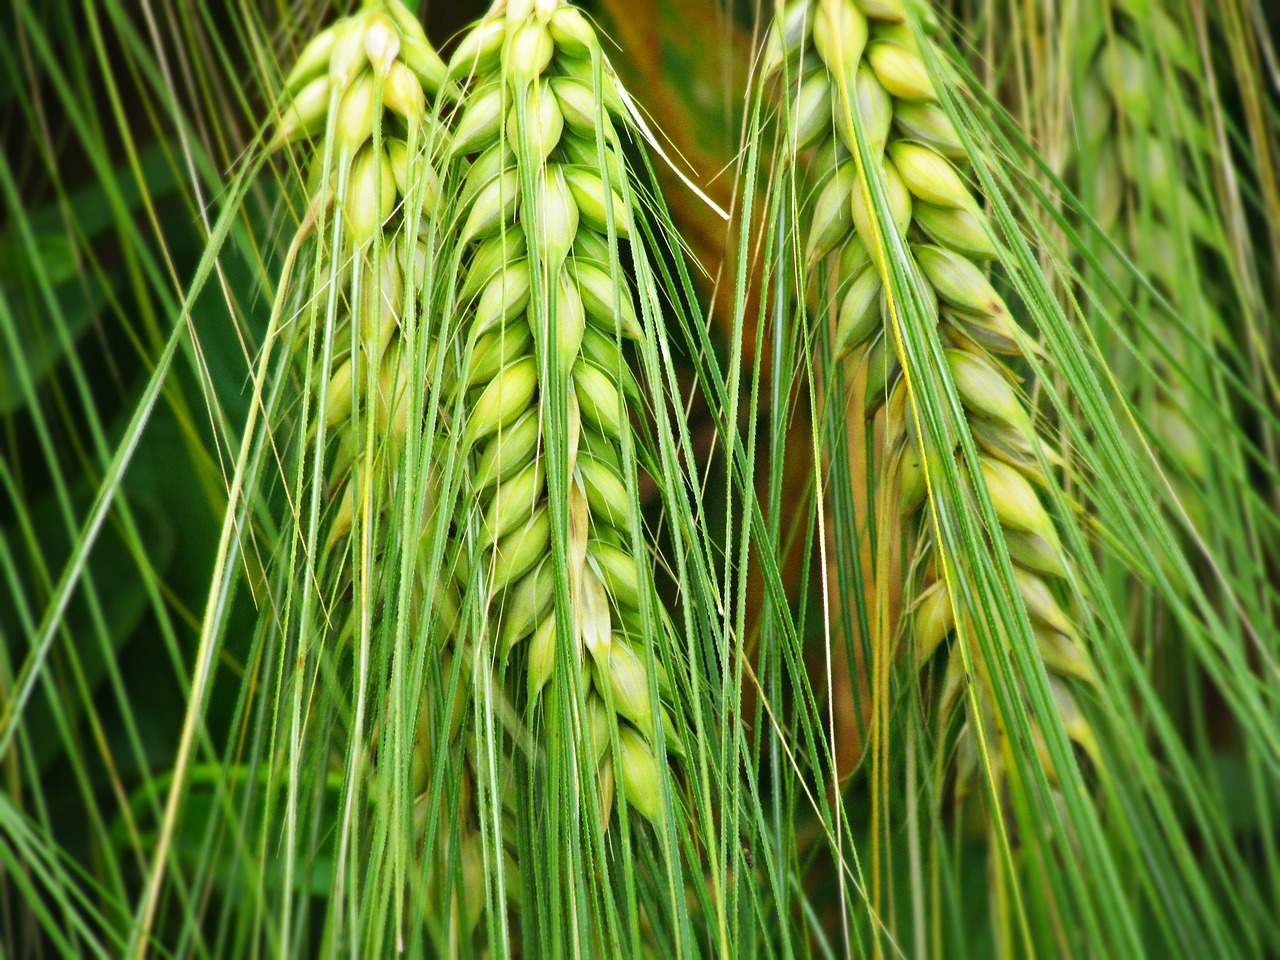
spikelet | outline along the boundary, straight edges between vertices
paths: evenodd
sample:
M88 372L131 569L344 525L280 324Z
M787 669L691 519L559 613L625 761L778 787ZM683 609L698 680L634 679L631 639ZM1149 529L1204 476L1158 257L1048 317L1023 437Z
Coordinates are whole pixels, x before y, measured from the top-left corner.
M557 0L499 6L460 41L448 73L463 82L451 156L463 186L455 216L461 277L456 352L466 370L454 379L467 424L460 442L469 467L454 530L460 556L458 592L478 598L483 616L504 657L524 673L509 672L509 696L526 709L533 729L540 729L549 704L571 694L557 676L565 641L598 728L590 761L596 765L597 807L607 825L616 787L633 810L652 820L661 808L661 770L650 672L652 639L639 630L641 605L655 600L651 565L637 562L631 549L635 513L621 439L631 428L628 404L640 397L623 352L623 341L644 337L636 302L611 244L629 242L636 213L626 202L618 131L623 125L615 79L606 64L602 89L596 90L591 58L600 56L595 32L580 12ZM556 517L564 517L568 530L567 556L557 561L552 538ZM551 484L557 476L565 486L562 502L551 502ZM557 583L567 584L568 610L556 604ZM454 641L464 648L487 640L463 634Z
M300 232L303 303L287 342L297 369L289 382L308 385L311 394L284 408L312 411L300 424L297 452L304 475L323 463L319 486L321 554L307 560L307 587L317 580L324 605L300 630L325 655L341 658L359 643L390 631L396 616L402 543L429 546L426 533L400 530L400 507L406 486L405 453L411 431L421 425L429 391L420 374L431 351L426 323L407 323L420 302L428 246L427 227L446 201L438 174L446 149L444 131L431 122L428 105L449 95L445 65L429 44L416 19L398 0L384 0L339 21L307 45L287 80L272 148L291 147L306 163L308 213ZM470 676L463 676L453 710L443 720L439 678L428 683L409 764L417 841L432 852L425 866L433 899L442 899L444 877L457 877L447 912L459 932L469 934L478 922L487 890L473 798L474 765L463 756L454 772L461 782L454 811L430 811L429 787L442 746L460 744L470 701ZM453 633L459 618L459 592L451 583L427 605L428 583L412 572L407 625L419 661L431 650L449 661L457 653L431 643L433 637ZM390 702L371 709L364 749L382 767L379 745L393 739L396 712ZM499 319L519 313L519 276L504 276L499 296L479 297ZM488 416L502 422L502 399L519 398L520 384L514 376ZM492 348L482 359L492 365L491 382L509 368ZM428 502L434 498L436 467L428 463L423 484ZM491 523L509 526L508 516L498 511ZM436 832L428 843L426 827L434 818ZM316 768L326 769L331 758L323 755ZM284 430L274 436L286 450ZM372 622L358 626L362 613Z
M561 0L502 0L462 37L447 65L432 50L415 18L396 0L373 0L307 44L287 80L270 147L308 153L304 304L287 335L305 391L300 408L310 410L296 451L306 465L319 464L320 555L307 559L325 597L316 642L337 630L332 657L396 630L408 634L412 662L427 663L411 758L398 753L405 710L389 693L359 737L380 773L405 762L430 911L453 943L473 935L494 895L480 825L480 796L514 817L520 799L474 763L476 687L489 681L539 738L570 708L588 721L569 735L598 792L576 800L607 828L615 812L662 827L667 765L683 751L668 709L674 690L654 650L669 621L657 601L652 564L633 550L638 525L630 407L643 399L626 354L647 335L624 251L640 234L619 132L628 129L622 95L588 19ZM438 438L410 477L405 452L421 430ZM421 491L420 529L404 530L405 504ZM520 880L510 849L499 849L510 897ZM424 284L428 264L446 264L449 284ZM451 784L445 809L437 787L445 770ZM482 662L496 667L492 679L473 675ZM520 765L503 753L504 778ZM441 570L429 574L427 557L442 557ZM535 785L542 760L532 751Z
M864 370L866 414L885 417L882 490L922 546L908 594L903 631L910 639L909 662L921 670L957 627L957 610L939 573L926 511L926 475L935 488L942 483L941 458L954 456L956 424L943 425L952 448L922 450L910 415L902 368L888 323L886 240L899 235L926 288L925 309L935 317L948 369L980 453L980 471L962 478L973 495L969 508L977 510L977 486L986 487L1014 564L1018 593L1041 636L1039 651L1054 681L1090 677L1070 619L1047 580L1066 573L1059 537L1034 485L1040 478L1033 419L1015 376L996 355L1020 356L1027 342L980 262L998 258L998 250L963 171L964 148L937 100L935 86L911 32L902 27L903 6L881 0L800 0L787 4L766 42L765 70L799 79L782 89L784 126L779 138L796 170L809 172L800 194L809 196L802 225L806 269L827 261L836 273L835 299L818 310L835 316L835 353ZM879 220L852 156L859 128L870 150L868 176L876 176L889 202L891 222ZM936 712L945 731L960 703L959 654L949 656L950 693L943 694ZM960 757L972 754L974 724L991 722L986 715L966 720L961 731ZM977 765L957 771L957 792L974 789ZM978 703L991 705L986 669L977 663ZM815 50L821 65L807 67L802 55ZM831 117L815 117L817 104L830 104ZM941 371L916 370L913 377L936 377Z
M1098 26L1088 32L1080 50L1083 85L1079 138L1067 141L1075 151L1065 174L1085 201L1099 229L1118 244L1183 316L1200 327L1205 343L1229 326L1219 314L1211 284L1196 276L1196 264L1177 254L1195 241L1211 249L1217 246L1204 211L1215 199L1198 195L1196 185L1178 176L1178 172L1216 163L1215 158L1194 156L1210 149L1205 141L1170 128L1162 117L1194 118L1200 112L1190 93L1196 79L1196 56L1187 50L1183 31L1160 6L1139 14L1135 6L1082 3L1082 14ZM1146 418L1153 435L1177 469L1170 472L1184 506L1203 530L1204 501L1195 484L1204 479L1207 461L1204 439L1186 413L1190 393L1183 369L1193 357L1187 333L1177 328L1159 309L1147 309L1143 320L1153 328L1137 338L1154 374L1134 385L1131 400ZM1116 315L1121 307L1141 299L1138 283L1128 266L1107 249L1098 257L1107 282L1100 308ZM1112 342L1111 365L1124 387L1127 372L1137 369L1121 336ZM1159 36L1163 40L1142 51L1128 36ZM1157 100L1168 103L1163 111L1152 110ZM1135 237L1148 239L1142 246L1133 247Z
M403 343L402 316L417 290L407 282L407 270L419 281L425 240L419 235L421 216L433 214L442 197L431 153L441 148L427 137L427 101L441 92L446 72L414 17L396 0L388 0L335 23L306 46L286 81L280 121L271 144L277 148L310 135L307 190L311 218L304 221L304 232L337 220L340 230L315 231L322 258L314 269L314 304L333 303L333 326L323 331L298 321L291 343L301 354L310 342L313 359L322 359L328 340L329 369L316 365L310 379L317 403L323 398L323 422L329 469L327 496L337 505L327 538L330 571L351 571L345 540L351 532L353 489L376 481L379 494L370 498L376 510L386 505L408 430L412 351ZM310 315L323 324L327 310L318 308ZM364 450L368 436L376 438L370 457Z
M439 903L442 916L447 917L454 939L467 939L475 933L485 910L488 878L485 867L474 785L478 780L473 754L466 748L468 715L472 712L471 681L465 659L458 663L447 653L440 657L437 675L429 677L417 716L411 759L412 817L416 843L432 852L428 873L427 895L429 903ZM518 901L520 878L512 840L506 837L502 849L505 894ZM449 783L456 783L455 817L434 806L433 777L445 778L445 794L450 791ZM510 782L502 783L499 801L505 813L513 807L513 788ZM455 666L458 671L457 686L450 698ZM444 889L449 888L448 901L444 901ZM449 869L456 859L458 871Z

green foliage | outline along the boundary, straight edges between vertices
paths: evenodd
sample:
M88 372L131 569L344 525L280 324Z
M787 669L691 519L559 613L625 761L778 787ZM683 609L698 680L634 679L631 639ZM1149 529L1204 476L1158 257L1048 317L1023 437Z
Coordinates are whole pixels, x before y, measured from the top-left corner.
M314 138L271 153L268 144L290 102L280 94L307 42L353 6L19 2L0 15L0 951L7 955L1273 955L1280 944L1277 388L1270 350L1280 300L1277 110L1266 9L1255 1L954 5L830 0L760 9L704 3L601 4L623 30L661 34L650 51L636 32L558 76L569 132L551 157L589 223L601 276L571 274L618 327L590 342L635 427L588 443L592 456L582 488L615 562L600 580L635 599L609 608L635 644L645 696L629 701L606 751L620 799L608 812L603 773L582 762L583 718L594 702L573 648L573 585L554 581L555 666L540 699L529 695L525 639L508 659L485 653L512 600L449 590L454 569L479 570L488 545L488 488L460 441L480 392L455 389L480 338L470 336L466 211L457 201L474 157L450 157L480 85L460 66L447 83L418 49L429 119L420 132L440 197L357 226L352 246L422 244L397 321L405 432L378 419L376 372L355 382L352 420L363 440L344 474L326 391L365 310L340 291L343 241L307 208L340 150ZM843 328L820 294L840 281L839 256L809 257L813 180L824 180L824 157L809 170L790 162L783 136L808 123L862 171L879 165L881 126L830 87L807 94L810 116L753 70L748 89L691 81L690 52L723 45L763 51L773 16L866 14L877 74L937 93L936 115L908 107L891 138L937 144L943 122L964 187L980 202L971 223L916 203L916 222L895 224L892 186L861 174L855 187L880 240L866 255L865 310L850 309ZM976 482L992 412L1014 412L1060 542L1066 577L1052 579L1092 680L1066 711L1005 503ZM922 240L997 264L982 276L1008 307L1010 389L986 390L939 327L930 288L949 301ZM917 450L958 449L932 461L922 506L907 523L886 495L895 481L882 414L866 418L864 335L911 384L898 405ZM977 751L939 721L946 660L917 667L908 636L925 603L924 554L956 584L955 716L997 718ZM529 400L546 413L537 486L548 516L548 569L565 570L571 557L568 379L543 376ZM518 145L513 182L527 210L543 201L530 126L550 124L536 99L479 127ZM655 116L705 117L706 128L669 132L731 167L722 224L714 168L690 171ZM334 481L387 484L378 509L336 535ZM451 32L483 11L424 4L423 14L448 63L460 47ZM534 358L557 355L536 324L506 314L499 327ZM554 325L560 286L534 269L527 316ZM536 264L557 258L512 210L504 220ZM390 114L362 133L380 145L416 136ZM829 34L795 62L841 64ZM633 110L611 93L611 66L632 84ZM897 47L917 47L924 75L907 72ZM612 430L603 407L590 410L591 431Z

